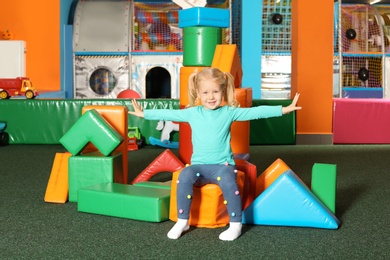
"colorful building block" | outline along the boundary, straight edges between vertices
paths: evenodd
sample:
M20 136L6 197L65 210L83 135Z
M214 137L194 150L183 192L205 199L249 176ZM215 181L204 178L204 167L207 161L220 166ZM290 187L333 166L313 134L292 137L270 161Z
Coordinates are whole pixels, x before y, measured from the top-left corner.
M157 188L171 190L172 181L162 182L144 181L142 182L140 182L134 183L134 186L139 186L146 187Z
M215 51L216 46L222 42L222 28L211 27L200 26L196 27L185 27L183 30L183 66L211 66Z
M98 214L109 216L152 222L160 222L168 220L169 212L169 206L170 190L148 187L130 185L115 183L102 183L82 188L78 190L78 211L82 212Z
M123 173L114 176L114 182L128 184L128 109L126 106L100 105L89 105L82 108L82 115L87 111L94 109L120 134L123 139L122 143L117 147L114 151L122 153ZM83 152L88 151L97 151L97 148L93 144L89 144L84 150Z
M214 184L208 184L199 187L197 186L192 187L194 191L192 201L190 212L189 225L199 227L214 228L226 226L229 222L229 218L226 206L223 202L224 200L222 192L218 185ZM173 172L172 181L169 219L176 222L178 218L177 213L177 204L176 200L177 182L181 170ZM240 194L243 194L245 174L241 171L237 171L237 183L239 187Z
M80 153L86 146L91 141L101 153L107 156L124 140L121 136L96 110L92 109L84 113L70 129L65 134L60 140L60 142L72 155L76 155Z
M239 55L237 45L235 44L218 44L216 47L211 67L218 68L224 72L228 72L233 75L235 82L234 81L236 89L241 86L243 72ZM250 103L249 107L252 105Z
M335 215L336 207L336 188L337 184L336 179L336 170L337 166L335 164L331 164L315 163L312 169L312 175L311 190L330 211Z
M248 207L243 211L243 224L266 225L287 226L308 227L330 229L337 229L339 225L339 221L328 209L291 170L289 170L280 176Z
M69 189L68 184L68 160L71 155L70 153L56 153L53 164L51 173L49 179L44 198L44 202L59 203L65 203L68 199L68 193Z
M166 149L150 164L131 182L131 184L135 184L139 182L142 182L147 181L153 176L161 172L174 172L185 167L185 166L175 155L170 149Z
M114 175L122 173L122 153L115 153L111 156L105 156L98 152L92 152L82 155L69 157L69 201L74 202L78 201L77 196L78 189L96 184L110 182L114 182Z
M178 24L180 28L199 26L205 26L222 28L226 28L230 27L230 10L228 9L215 8L203 7L194 7L186 9L179 11L179 24Z
M290 170L289 166L282 160L279 158L273 162L261 175L257 177L256 184L256 197L257 197L267 188L281 175L288 170Z

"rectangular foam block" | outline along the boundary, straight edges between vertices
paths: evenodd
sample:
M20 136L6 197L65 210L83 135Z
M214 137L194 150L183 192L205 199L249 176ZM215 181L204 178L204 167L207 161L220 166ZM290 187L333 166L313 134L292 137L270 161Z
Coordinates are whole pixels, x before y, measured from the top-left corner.
M390 103L388 99L375 99L335 98L333 100L333 142L336 144L390 144L390 121L388 120L390 116Z
M336 170L337 166L335 164L331 164L315 163L312 169L312 175L311 190L328 209L334 214L336 210L336 187L337 183L336 178Z
M147 187L154 188L165 189L169 190L171 189L171 185L172 181L162 182L144 181L142 182L135 183L132 185L137 186Z
M85 154L77 156L73 156L69 157L69 202L77 202L78 200L77 195L78 189L96 184L110 182L114 182L114 175L118 174L122 174L122 153L116 153L111 156L105 156L98 152L93 152L91 153Z
M56 153L53 164L52 169L48 183L44 199L45 202L58 203L65 203L68 199L68 190L69 192L68 183L68 160L71 155L70 153Z
M179 11L179 27L182 28L194 26L208 26L213 27L226 28L230 27L230 13L229 9L214 8L204 7L195 7L186 9Z
M255 145L280 144L296 144L296 112L291 112L293 113L286 114L281 117L266 118L259 120L250 120L250 144ZM287 106L291 104L291 100L253 100L253 106L266 105L278 105Z
M122 136L95 110L93 109L85 112L60 140L60 142L72 155L76 155L80 153L85 147L89 142L93 143L100 152L106 156L110 154L123 140Z
M83 212L130 219L152 222L160 222L168 220L169 212L170 190L139 186L114 183L102 183L80 189L79 188L78 195L79 199L78 204L78 211Z

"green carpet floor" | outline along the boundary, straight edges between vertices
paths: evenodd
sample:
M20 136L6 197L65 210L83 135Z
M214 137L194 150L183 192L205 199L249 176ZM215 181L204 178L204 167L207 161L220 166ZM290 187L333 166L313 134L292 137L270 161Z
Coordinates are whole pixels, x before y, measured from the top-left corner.
M310 187L312 167L314 163L326 163L337 164L337 199L336 216L342 222L338 230L291 227L261 226L244 226L242 237L232 242L219 241L218 236L225 228L210 229L204 228L193 228L178 240L170 240L165 236L174 222L152 223L77 212L77 203L55 204L45 203L43 199L56 152L66 152L61 145L10 145L0 148L0 259L390 259L390 172L390 145L340 145L318 146L254 146L250 148L251 162L257 166L259 174L279 157ZM132 180L162 152L164 148L147 147L129 153L129 179ZM154 177L155 182L170 179L170 173L161 173Z

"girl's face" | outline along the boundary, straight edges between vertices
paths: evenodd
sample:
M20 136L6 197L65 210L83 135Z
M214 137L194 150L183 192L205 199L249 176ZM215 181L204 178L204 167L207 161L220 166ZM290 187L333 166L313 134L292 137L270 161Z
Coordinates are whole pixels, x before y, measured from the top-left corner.
M204 108L208 109L213 110L219 107L221 104L223 100L223 91L221 87L221 86L214 81L210 80L203 80L199 82L197 94Z

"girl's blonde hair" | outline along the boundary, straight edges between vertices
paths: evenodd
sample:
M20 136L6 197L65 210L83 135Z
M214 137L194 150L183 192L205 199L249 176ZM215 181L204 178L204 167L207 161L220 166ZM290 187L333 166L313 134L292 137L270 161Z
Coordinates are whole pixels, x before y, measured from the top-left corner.
M208 80L213 81L220 85L223 92L223 96L224 100L228 106L239 107L239 103L236 99L234 82L234 78L231 74L227 72L223 72L217 68L205 68L197 73L193 73L189 76L188 85L188 90L189 106L193 106L200 105L197 93L199 86L200 81Z

